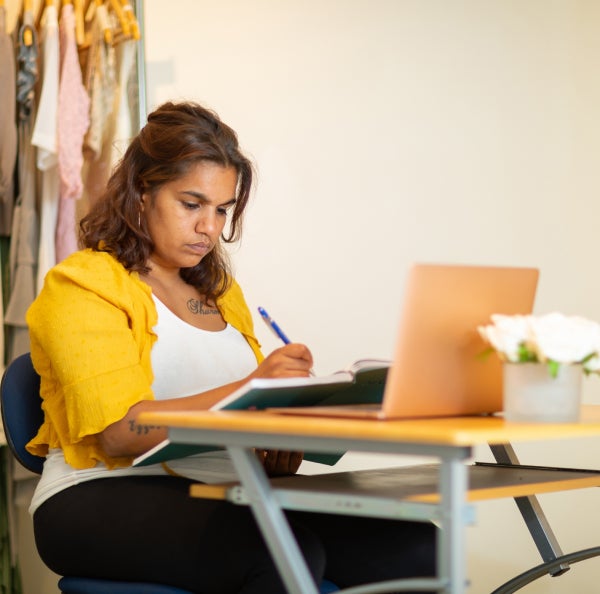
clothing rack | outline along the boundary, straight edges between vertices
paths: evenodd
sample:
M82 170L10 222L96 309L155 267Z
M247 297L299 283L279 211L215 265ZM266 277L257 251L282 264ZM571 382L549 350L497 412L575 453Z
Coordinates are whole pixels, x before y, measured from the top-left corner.
M19 293L11 299L16 275L10 260L18 260L17 247L22 243L15 234L15 226L11 224L13 209L21 208L24 202L35 205L39 209L32 218L30 210L22 219L32 219L40 228L30 234L25 230L25 238L41 235L40 227L43 184L35 185L35 200L23 200L23 188L34 180L46 176L47 170L36 169L40 150L40 144L34 146L32 132L43 107L39 110L47 60L38 59L38 52L44 52L45 36L37 34L48 24L44 12L52 7L56 20L67 6L74 20L71 43L75 37L74 62L79 64L83 80L85 62L100 47L99 38L106 44L105 51L117 61L126 55L130 66L127 89L132 89L135 77L137 84L135 98L137 113L132 100L127 106L127 113L134 112L130 128L131 136L146 122L146 92L143 35L143 0L20 0L0 0L1 22L3 26L4 58L10 62L0 65L0 72L9 73L10 86L4 78L2 84L4 104L0 105L0 125L6 135L3 141L7 142L10 132L14 132L14 141L9 142L14 150L14 167L9 163L2 162L7 178L16 180L11 188L0 188L0 369L20 353L19 346L29 341L20 340L27 331L23 313L35 295ZM18 578L16 531L13 518L7 518L10 505L1 511L0 523L7 529L1 535L0 559L8 570L0 579L0 589L8 594L15 594L19 591ZM19 60L27 60L30 67L29 75L33 97L30 121L17 125L18 109L16 95L19 62L15 57L22 54ZM32 488L29 477L19 475L8 461L7 449L0 447L0 499L12 502L12 486L18 481L20 494ZM28 245L29 252L35 261L23 261L25 270L20 273L27 279L23 286L33 286L38 290L36 276L42 246L33 247ZM99 158L110 171L109 153L99 152ZM103 14L107 17L99 34L97 15ZM17 316L12 311L10 321L6 314L11 308L11 301L16 304ZM23 160L33 164L33 171L22 168ZM115 94L114 105L122 106ZM121 78L121 90L125 85L125 78ZM127 134L118 137L128 141ZM111 145L107 137L103 145ZM58 85L58 67L55 76ZM18 333L19 341L13 340Z
M133 5L129 0L43 0L23 0L21 14L29 13L33 15L37 26L40 22L45 7L55 6L59 10L62 6L69 5L73 6L75 16L77 45L81 48L86 47L89 43L89 34L86 34L86 26L94 17L96 10L102 7L116 16L117 28L107 25L105 32L105 42L110 43L118 43L125 39L132 39L139 41L142 36L140 20L142 1L135 0ZM33 42L33 37L30 32L25 32L23 42L28 48ZM14 6L11 1L0 0L0 6Z

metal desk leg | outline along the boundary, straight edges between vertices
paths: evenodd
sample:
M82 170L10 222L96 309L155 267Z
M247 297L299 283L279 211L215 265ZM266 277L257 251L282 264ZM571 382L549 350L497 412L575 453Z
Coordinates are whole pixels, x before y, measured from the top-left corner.
M542 558L546 562L552 561L564 555L536 496L515 497L516 503L521 513ZM519 461L512 445L506 444L489 445L494 457L497 463L518 465ZM558 567L550 570L549 575L557 576L571 569L566 561Z
M451 458L442 460L440 471L440 479L442 530L438 531L438 577L449 579L448 584L443 590L443 594L461 594L465 593L466 575L466 548L465 525L467 510L466 496L468 483L466 467L463 460Z
M248 497L252 511L261 529L271 553L289 594L318 594L317 588L282 510L274 496L263 468L252 449L246 449L229 445L227 448L245 491Z

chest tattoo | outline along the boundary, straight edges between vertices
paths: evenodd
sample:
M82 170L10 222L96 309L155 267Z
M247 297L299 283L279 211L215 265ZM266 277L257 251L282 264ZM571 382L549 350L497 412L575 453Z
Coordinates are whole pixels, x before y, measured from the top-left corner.
M194 314L203 315L219 315L219 310L214 307L210 306L198 299L191 298L187 302L187 307L190 312Z

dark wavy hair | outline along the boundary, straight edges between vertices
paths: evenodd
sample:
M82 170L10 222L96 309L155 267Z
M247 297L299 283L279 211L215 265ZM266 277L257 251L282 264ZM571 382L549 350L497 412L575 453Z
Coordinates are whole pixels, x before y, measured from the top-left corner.
M167 102L148 115L148 122L131 143L109 179L106 190L80 222L80 242L83 247L111 253L127 270L145 273L149 271L146 262L155 248L140 214L142 193L153 195L165 184L174 181L187 174L194 165L204 161L214 162L225 167L234 167L238 176L236 201L229 220L228 233L221 236L222 242L231 243L241 238L243 213L248 201L253 178L253 166L240 150L236 133L219 119L216 113L193 102ZM231 279L229 262L219 242L195 267L182 269L180 274L187 283L196 287L208 299L217 299L228 289Z

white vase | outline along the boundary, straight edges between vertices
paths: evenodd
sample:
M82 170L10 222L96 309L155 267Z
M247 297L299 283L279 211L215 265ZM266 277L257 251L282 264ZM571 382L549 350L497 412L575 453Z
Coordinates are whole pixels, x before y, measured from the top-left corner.
M582 375L583 371L581 365L560 365L557 377L551 377L547 365L538 363L504 363L503 367L504 391L504 415L507 420L514 421L537 422L576 422L580 419Z

